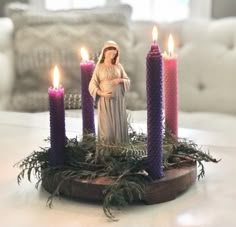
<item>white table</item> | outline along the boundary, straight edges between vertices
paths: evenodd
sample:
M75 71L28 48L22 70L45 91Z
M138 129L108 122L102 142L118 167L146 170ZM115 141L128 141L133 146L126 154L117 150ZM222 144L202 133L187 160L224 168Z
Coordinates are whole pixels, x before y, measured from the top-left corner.
M15 163L25 157L40 146L48 146L43 140L49 136L49 132L48 113L44 113L30 114L22 113L0 112L0 213L0 226L9 227L15 226L20 227L57 227L114 226L125 226L129 227L140 226L144 227L149 226L174 227L184 226L215 227L220 227L224 226L231 227L236 226L235 212L236 182L234 175L236 172L236 144L233 134L187 129L180 129L179 133L181 137L186 137L195 141L206 149L210 149L211 154L218 158L223 158L219 164L205 163L206 177L197 182L186 192L173 201L149 206L145 205L133 205L115 213L120 220L115 223L110 223L103 213L102 206L98 204L73 201L64 198L55 200L53 209L46 208L46 201L49 195L43 188L36 190L34 184L24 180L20 186L17 185L16 177L20 170L12 167ZM68 137L73 137L80 134L81 130L81 120L79 113L78 117L66 118L66 128ZM134 126L138 128L144 128L143 124Z

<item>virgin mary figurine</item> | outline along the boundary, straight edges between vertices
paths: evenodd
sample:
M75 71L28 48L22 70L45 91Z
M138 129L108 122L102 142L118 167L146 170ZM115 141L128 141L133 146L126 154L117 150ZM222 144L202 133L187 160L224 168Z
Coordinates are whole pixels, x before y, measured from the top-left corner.
M103 47L90 82L89 87L89 91L91 95L94 99L98 101L98 141L105 144L123 144L129 142L128 133L128 129L126 109L125 96L126 91L128 90L130 85L130 81L123 67L119 62L119 58L120 54L119 46L113 41L107 41Z

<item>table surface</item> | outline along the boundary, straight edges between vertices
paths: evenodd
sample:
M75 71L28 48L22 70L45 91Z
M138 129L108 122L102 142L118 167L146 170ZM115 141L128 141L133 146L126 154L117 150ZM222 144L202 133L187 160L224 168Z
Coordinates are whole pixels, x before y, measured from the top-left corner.
M129 227L140 226L182 227L186 226L191 227L209 227L236 226L236 220L234 217L236 190L236 179L232 176L236 171L236 166L234 163L236 159L236 142L232 133L226 133L189 129L179 129L179 136L187 138L194 141L205 150L209 150L212 155L218 159L223 159L220 163L216 164L210 163L205 163L206 177L198 181L186 192L181 195L174 200L165 203L152 205L133 205L119 211L115 211L115 215L119 218L118 222L110 222L106 217L103 212L101 204L74 201L63 198L59 199L55 199L53 208L51 209L46 206L46 202L49 195L43 188L36 190L33 183L24 180L20 186L17 184L16 177L20 170L12 167L14 164L41 146L48 146L48 144L43 140L49 136L49 117L47 112L43 113L24 113L0 112L0 173L0 212L1 216L0 221L0 226L9 227L15 226L30 227L42 227L104 226L125 226ZM66 129L68 137L80 136L82 127L80 115L66 118ZM140 124L135 121L134 127L138 130L145 131L145 124Z

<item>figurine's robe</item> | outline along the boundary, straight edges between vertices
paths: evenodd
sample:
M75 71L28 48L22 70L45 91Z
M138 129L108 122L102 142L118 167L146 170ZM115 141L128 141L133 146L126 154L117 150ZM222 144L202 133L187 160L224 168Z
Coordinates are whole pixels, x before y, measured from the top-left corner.
M129 140L128 135L128 129L126 109L125 96L125 92L129 89L130 81L121 64L117 64L109 66L102 63L97 65L89 85L89 91L96 101L97 99L98 113L98 140L107 144L117 144L128 143ZM97 93L98 88L103 92L112 92L112 98L107 98L98 96ZM124 83L120 83L114 86L111 85L111 80L117 78L123 78Z

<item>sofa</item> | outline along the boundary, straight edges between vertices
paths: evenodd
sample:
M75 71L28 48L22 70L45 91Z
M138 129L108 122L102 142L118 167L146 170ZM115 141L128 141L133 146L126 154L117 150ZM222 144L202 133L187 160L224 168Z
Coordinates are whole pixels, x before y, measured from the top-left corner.
M201 20L192 20L169 23L161 23L150 21L131 21L132 8L128 5L119 5L87 10L77 10L54 12L40 12L31 10L29 6L24 4L10 4L6 9L8 17L0 18L0 69L1 73L0 88L0 110L32 112L46 111L48 107L47 90L51 83L50 76L52 66L56 64L60 65L62 72L62 83L65 88L65 103L66 109L80 109L80 69L79 65L80 59L78 51L81 46L88 47L90 55L95 61L104 42L109 39L116 41L121 46L121 61L131 80L131 89L127 95L127 108L133 112L134 120L146 122L146 77L145 58L152 42L151 33L153 25L157 25L159 33L158 43L162 51L167 50L167 38L170 32L175 38L175 50L178 56L179 108L179 127L185 127L211 130L225 130L236 129L236 93L235 89L236 75L236 18L227 18L209 21Z

